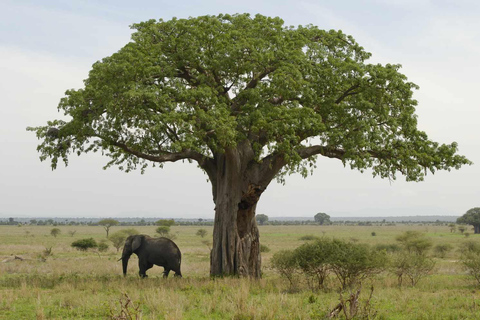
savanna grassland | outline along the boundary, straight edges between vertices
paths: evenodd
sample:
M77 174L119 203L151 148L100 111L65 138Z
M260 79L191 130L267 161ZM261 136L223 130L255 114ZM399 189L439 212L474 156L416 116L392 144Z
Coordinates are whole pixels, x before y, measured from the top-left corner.
M0 226L0 319L323 319L339 303L340 289L333 275L323 290L313 290L301 275L297 275L294 287L271 267L270 258L279 250L296 248L304 243L300 238L306 235L335 238L372 245L396 243L395 237L408 230L420 231L433 241L433 245L450 244L452 248L443 258L435 257L435 269L413 287L407 283L399 287L396 276L386 271L364 281L360 298L360 307L366 306L372 285L374 290L370 300L368 316L373 319L478 319L480 315L480 289L474 279L467 274L458 261L460 255L457 249L466 241L479 241L477 234L467 237L459 232L452 233L448 226L398 224L394 226L260 226L260 239L271 251L262 253L263 278L257 281L233 278L213 279L209 278L209 243L212 233L212 227L184 226L173 226L170 232L176 236L175 241L182 251L182 279L162 278L163 268L155 267L148 271L149 279L139 279L136 255L130 259L128 277L122 277L120 254L111 244L107 252L89 251L78 251L70 246L74 240L93 237L97 242L107 236L102 226L57 226L62 231L56 238L49 234L53 226ZM135 227L140 233L155 236L155 226ZM209 232L204 239L195 234L201 227ZM111 232L120 231L123 227L112 227ZM51 255L45 256L44 250L51 248ZM342 297L348 297L349 292L344 292ZM76 230L73 236L68 232Z

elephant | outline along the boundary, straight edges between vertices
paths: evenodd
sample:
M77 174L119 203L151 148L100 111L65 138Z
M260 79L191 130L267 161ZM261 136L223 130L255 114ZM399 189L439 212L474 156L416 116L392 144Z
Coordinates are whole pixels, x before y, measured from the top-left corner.
M147 278L146 271L156 265L164 267L163 277L167 278L171 269L175 272L175 277L182 277L180 268L181 264L181 253L177 245L172 240L163 237L157 238L152 238L147 235L131 235L126 239L122 255L119 261L122 260L123 270L123 275L126 276L128 263L130 256L134 253L138 256L139 262L139 273L140 277Z

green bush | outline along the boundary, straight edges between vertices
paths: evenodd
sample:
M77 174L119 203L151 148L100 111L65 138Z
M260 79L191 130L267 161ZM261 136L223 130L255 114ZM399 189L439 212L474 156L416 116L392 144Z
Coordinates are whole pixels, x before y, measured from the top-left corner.
M405 250L411 253L420 254L418 255L426 254L433 245L431 239L427 238L423 233L416 231L407 231L400 235L395 238L400 244L403 248Z
M380 272L386 268L387 258L385 251L380 251L372 250L369 246L335 239L322 238L313 242L304 244L293 251L281 251L275 254L271 260L273 267L277 269L281 275L285 277L293 284L293 276L295 272L300 270L306 276L310 283L314 283L319 288L323 287L329 273L332 272L340 282L342 289L345 289L375 274Z
M104 241L100 241L102 242L98 243L97 247L99 252L105 252L107 251L109 247L107 243Z
M207 234L207 230L203 229L198 229L196 233L196 235L201 237L204 238Z
M300 236L299 240L306 241L316 240L320 238L318 236L310 235L306 235L301 237Z
M157 233L161 236L164 237L169 234L170 228L169 226L160 226L154 231Z
M270 252L270 248L266 245L262 244L260 244L260 252L264 253L263 252L264 252L267 253L265 252Z
M472 276L480 285L480 251L465 251L461 256L460 262L464 267L467 271L470 276Z
M378 244L375 246L375 250L380 251L385 251L388 253L393 253L398 252L402 250L400 246L396 244Z
M114 233L109 236L109 239L118 252L120 248L124 245L125 241L128 236L133 235L139 234L139 233L136 229L131 228L127 229L120 230Z
M399 286L401 286L403 282L404 278L410 279L410 285L415 286L419 281L419 280L428 275L433 269L435 265L435 261L424 254L418 254L414 253L404 250L394 256L392 263L392 269L394 274L396 274Z
M58 228L53 228L52 230L51 228L50 234L54 237L56 238L61 232L62 231Z
M348 288L355 284L384 270L387 265L387 258L384 251L377 251L364 244L350 243L339 240L333 240L333 246L329 260L330 267L332 271L340 281L342 289Z
M75 241L70 245L80 251L86 251L90 248L95 248L98 246L96 242L93 238L85 238L87 239L82 239Z
M310 280L314 280L310 283L315 283L318 288L324 287L324 282L329 272L331 259L334 254L333 250L335 249L334 241L327 238L323 238L312 242L304 244L294 250L296 262L298 266L307 277Z
M278 271L280 275L284 277L289 281L291 286L295 286L294 280L297 267L297 263L294 251L288 250L281 250L273 255L270 261L272 267Z
M445 258L445 257L448 252L452 250L452 245L448 244L439 244L434 247L434 251L436 256L440 258Z

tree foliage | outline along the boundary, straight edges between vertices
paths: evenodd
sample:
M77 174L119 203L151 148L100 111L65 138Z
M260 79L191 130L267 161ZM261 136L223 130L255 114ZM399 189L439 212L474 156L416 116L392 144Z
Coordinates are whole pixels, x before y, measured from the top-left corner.
M474 228L474 233L480 233L480 207L476 207L469 209L465 214L457 219L457 223L461 224L465 224L472 225Z
M132 25L135 30L131 41L116 53L94 64L83 89L68 90L60 102L59 109L72 118L69 122L54 120L44 127L31 128L43 142L38 147L42 161L51 157L53 169L61 158L67 163L70 153L102 151L112 159L106 166L117 165L127 171L148 165L147 161L160 162L192 159L202 164L214 154L248 140L259 161L267 150L270 156L281 156L288 170L308 173L305 161L313 164L315 154L337 158L357 169L372 168L374 175L391 178L399 171L410 180L422 180L426 172L459 167L470 161L456 154L457 144L441 145L428 139L425 133L417 129L417 121L414 113L417 102L411 96L417 87L399 72L400 65L389 64L385 65L365 63L370 56L353 38L339 31L323 31L314 26L284 27L282 19L238 14L142 22ZM314 146L311 137L317 138Z
M103 226L106 231L106 236L108 239L109 235L109 232L111 227L119 224L119 221L118 221L114 219L103 219L98 222L99 225Z

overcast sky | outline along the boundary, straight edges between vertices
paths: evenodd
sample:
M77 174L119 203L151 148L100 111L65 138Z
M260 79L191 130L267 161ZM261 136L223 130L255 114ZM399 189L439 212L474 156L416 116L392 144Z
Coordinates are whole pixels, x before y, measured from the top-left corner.
M57 110L58 102L68 88L81 88L93 63L117 51L130 40L130 24L151 19L165 19L223 13L250 13L281 17L287 25L316 25L324 29L339 29L355 38L372 56L371 62L403 64L402 72L421 88L414 94L419 103L417 110L420 129L427 132L430 138L441 143L458 142L460 152L476 164L455 171L429 174L423 183L407 183L401 175L393 183L342 167L341 161L320 158L313 176L304 179L299 176L288 176L285 187L273 182L262 196L256 211L271 216L313 216L319 211L335 216L461 215L469 209L480 205L480 62L480 3L476 0L417 0L325 1L319 0L231 1L147 1L99 0L43 1L0 0L0 218L19 217L152 217L214 218L211 189L206 176L193 164L180 163L168 164L162 169L150 169L143 175L138 172L124 173L116 169L101 170L108 159L91 154L71 158L67 169L62 164L53 172L48 162L40 162L36 150L38 142L34 134L25 130L27 126L45 125L46 121L61 117Z

